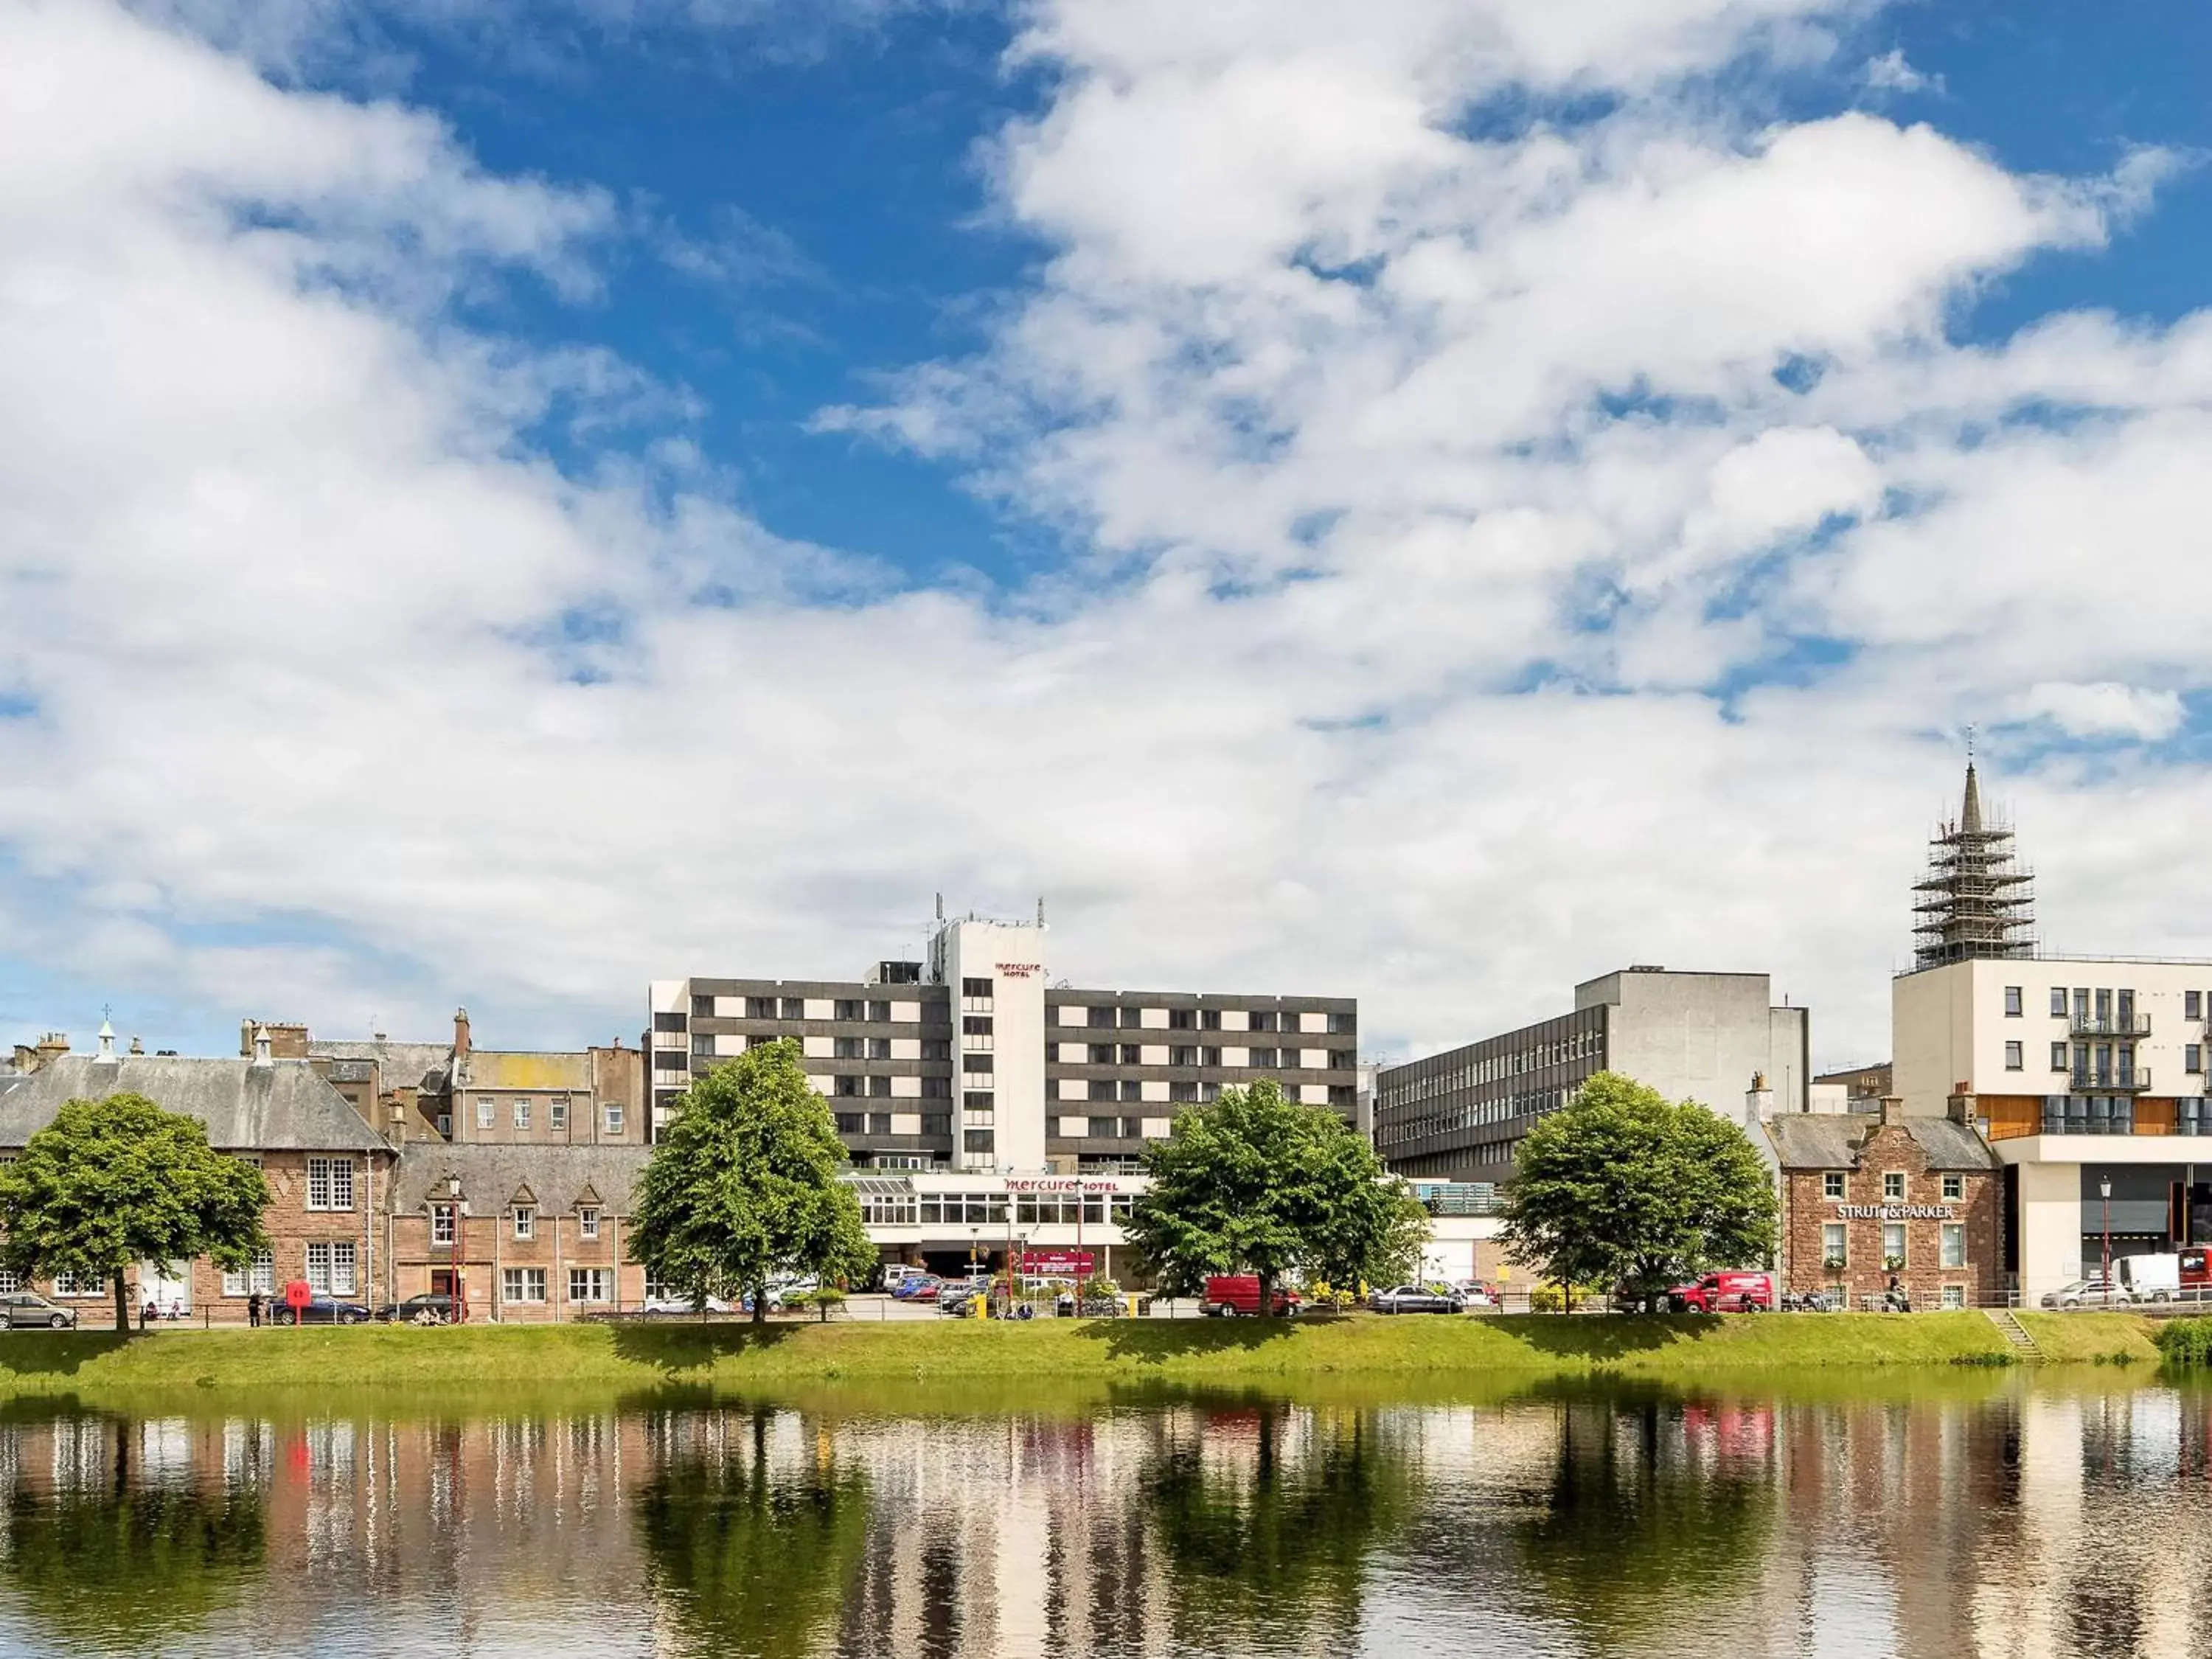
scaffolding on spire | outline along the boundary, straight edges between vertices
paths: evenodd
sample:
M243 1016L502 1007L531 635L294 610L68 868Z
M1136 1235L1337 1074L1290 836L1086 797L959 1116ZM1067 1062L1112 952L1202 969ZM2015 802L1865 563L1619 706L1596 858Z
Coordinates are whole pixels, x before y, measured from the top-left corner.
M1970 959L2028 957L2033 954L2033 873L2016 862L2010 828L1984 823L1975 763L1968 759L1960 816L1955 823L1942 823L1930 842L1927 876L1916 884L1916 969Z

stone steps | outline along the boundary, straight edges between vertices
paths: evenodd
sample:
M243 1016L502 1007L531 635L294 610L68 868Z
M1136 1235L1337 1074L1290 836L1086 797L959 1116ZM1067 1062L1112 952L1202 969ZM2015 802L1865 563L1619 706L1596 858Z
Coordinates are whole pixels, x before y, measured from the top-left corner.
M2039 1359L2043 1357L2033 1339L2009 1309L1985 1309L1987 1316L2003 1335L2013 1350L2024 1359Z

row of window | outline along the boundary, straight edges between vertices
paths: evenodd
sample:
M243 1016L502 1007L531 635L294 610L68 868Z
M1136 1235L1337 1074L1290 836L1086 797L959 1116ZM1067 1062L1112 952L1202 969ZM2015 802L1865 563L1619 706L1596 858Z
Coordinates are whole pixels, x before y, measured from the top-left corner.
M548 1270L543 1267L509 1267L502 1269L502 1301L510 1304L544 1304L548 1300ZM605 1304L614 1299L614 1270L599 1267L572 1267L568 1271L568 1301L573 1304Z
M1575 1091L1561 1087L1516 1092L1470 1103L1428 1109L1416 1115L1397 1115L1386 1119L1378 1109L1374 1137L1379 1146L1396 1146L1436 1136L1563 1109Z
M1908 1253L1908 1226L1904 1221L1881 1223L1881 1265L1886 1271L1902 1271L1911 1266ZM1965 1224L1944 1223L1938 1227L1938 1267L1944 1269L1965 1269L1968 1265ZM1824 1223L1822 1231L1822 1266L1831 1272L1840 1272L1850 1266L1848 1246L1849 1224L1842 1222Z
M1418 1071L1410 1066L1392 1070L1378 1090L1378 1110L1411 1104L1553 1066L1601 1057L1602 1030L1595 1024L1560 1035Z
M497 1123L498 1098L495 1097L478 1097L475 1103L475 1121L479 1131L491 1131ZM528 1132L533 1126L534 1103L531 1098L515 1097L510 1103L511 1124L516 1131ZM550 1132L565 1133L569 1124L569 1103L557 1098L546 1103L546 1122ZM618 1104L606 1104L601 1109L604 1133L611 1136L622 1133L624 1121L623 1108ZM441 1116L441 1127L450 1133L450 1118Z
M1905 1202L1907 1194L1907 1176L1901 1170L1882 1171L1882 1200L1888 1203ZM1823 1174L1823 1193L1826 1199L1840 1200L1849 1197L1848 1172L1831 1170ZM1957 1173L1945 1173L1941 1176L1940 1194L1944 1201L1960 1201L1964 1195L1964 1175Z
M1295 1032L1314 1028L1333 1034L1351 1035L1357 1030L1353 1014L1343 1012L1330 1012L1313 1028L1306 1026L1304 1017L1295 1012L1257 1009L1245 1011L1244 1030L1255 1032ZM1115 1007L1094 1006L1087 1009L1084 1024L1093 1029L1160 1029L1157 1023L1145 1020L1146 1009L1132 1006ZM1172 1008L1164 1011L1164 1029L1186 1030L1235 1029L1224 1026L1224 1012L1221 1009ZM1078 1024L1068 1017L1073 1010L1063 1007L1060 1024Z
M456 1206L451 1202L434 1202L430 1205L431 1241L434 1245L451 1246L455 1243ZM534 1240L538 1209L532 1205L510 1206L507 1217L515 1240ZM575 1210L578 1236L583 1240L595 1240L599 1237L602 1211L596 1206L582 1206Z
M2138 1076L2135 1048L2130 1044L2112 1045L2054 1041L2050 1045L2050 1069L2086 1079L2094 1077L2107 1085L2135 1082ZM2009 1072L2024 1070L2024 1043L2019 1040L2004 1042L2004 1066ZM2203 1070L2203 1044L2185 1045L2185 1071L2194 1075ZM2147 1080L2148 1072L2139 1074Z
M1244 1050L1243 1066L1258 1069L1322 1069L1352 1070L1356 1065L1356 1052L1350 1050L1327 1051L1322 1067L1308 1068L1302 1057L1305 1051L1294 1048L1250 1048ZM1148 1063L1142 1059L1145 1045L1095 1043L1085 1045L1085 1063L1096 1066L1138 1066ZM1176 1067L1224 1068L1224 1048L1215 1046L1169 1045L1166 1064Z
M892 1079L889 1074L864 1075L838 1074L832 1079L831 1094L835 1097L889 1097L893 1095ZM949 1099L951 1092L951 1079L925 1077L918 1079L920 1086L916 1098Z
M2102 1026L2113 1030L2136 1030L2137 1020L2136 992L2131 988L2072 988L2051 987L2049 990L2048 1012L2051 1018L2069 1019L2078 1027ZM2006 1018L2024 1017L2024 988L2020 986L2003 987L2003 1006ZM2185 1018L2199 1019L2204 1016L2204 995L2194 990L2184 993Z

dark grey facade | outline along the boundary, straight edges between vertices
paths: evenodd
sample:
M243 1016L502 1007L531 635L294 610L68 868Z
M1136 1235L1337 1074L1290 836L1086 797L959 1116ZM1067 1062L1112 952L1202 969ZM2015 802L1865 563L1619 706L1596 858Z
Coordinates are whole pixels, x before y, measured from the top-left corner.
M1538 1118L1563 1106L1590 1076L1608 1067L1609 1006L1602 1004L1379 1073L1376 1085L1374 1137L1377 1151L1395 1172L1413 1178L1496 1182L1510 1176L1514 1150Z

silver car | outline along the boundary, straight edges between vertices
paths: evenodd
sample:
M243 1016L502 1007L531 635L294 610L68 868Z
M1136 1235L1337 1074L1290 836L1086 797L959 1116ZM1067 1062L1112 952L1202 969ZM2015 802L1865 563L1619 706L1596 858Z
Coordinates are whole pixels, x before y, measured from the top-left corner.
M76 1310L58 1305L33 1292L21 1291L0 1295L0 1321L10 1328L23 1328L60 1329L73 1328L77 1323Z

